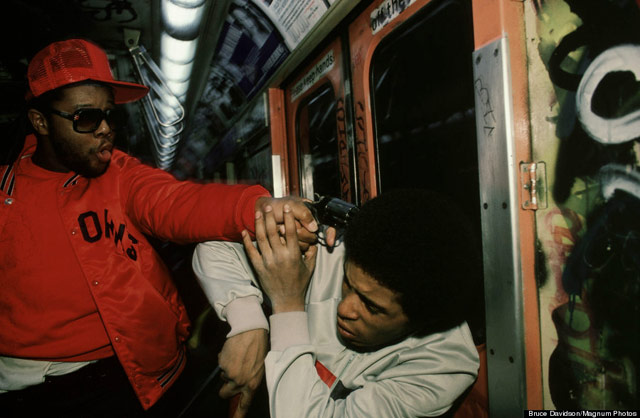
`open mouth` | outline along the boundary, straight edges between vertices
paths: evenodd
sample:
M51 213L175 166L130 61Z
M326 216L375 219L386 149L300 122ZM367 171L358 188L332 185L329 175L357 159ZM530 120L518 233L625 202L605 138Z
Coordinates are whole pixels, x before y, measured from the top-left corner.
M96 154L100 162L104 163L109 162L112 156L112 148L110 147L104 147L99 150Z

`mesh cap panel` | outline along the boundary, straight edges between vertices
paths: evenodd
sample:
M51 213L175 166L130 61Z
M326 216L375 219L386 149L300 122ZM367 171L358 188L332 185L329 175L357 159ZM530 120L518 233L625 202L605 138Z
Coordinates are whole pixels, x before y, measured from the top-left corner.
M79 39L73 39L54 43L37 53L29 64L28 77L31 93L35 98L48 91L71 84L87 80L99 81L110 85L113 89L116 103L124 103L140 99L147 93L148 88L142 85L114 80L106 53L98 46L90 42Z

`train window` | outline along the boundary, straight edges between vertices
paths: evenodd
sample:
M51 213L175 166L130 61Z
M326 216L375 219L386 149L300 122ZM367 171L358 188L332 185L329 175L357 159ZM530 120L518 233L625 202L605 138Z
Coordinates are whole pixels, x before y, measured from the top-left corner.
M439 1L428 5L380 42L372 58L370 77L371 95L380 192L400 187L429 188L449 196L460 205L474 225L478 239L478 252L481 253L480 240L481 232L479 183L474 102L472 54L473 50L473 31L471 9L468 1ZM475 313L468 319L477 343L484 340L483 299L478 297L477 306L469 308ZM477 285L481 287L483 272L479 270Z
M473 35L470 6L463 2L450 1L428 6L411 18L382 41L372 57L371 72L371 89L380 191L401 187L415 187L437 189L450 195L465 206L477 209L479 199L472 61Z
M336 98L334 90L329 82L321 86L300 104L296 117L296 132L298 147L298 158L302 189L302 196L313 199L315 194L322 195L341 196L340 175L338 160L338 147L336 115Z
M273 180L271 151L271 147L269 142L270 138L267 134L248 143L243 149L235 161L238 183L249 184L260 184L272 193L274 193Z

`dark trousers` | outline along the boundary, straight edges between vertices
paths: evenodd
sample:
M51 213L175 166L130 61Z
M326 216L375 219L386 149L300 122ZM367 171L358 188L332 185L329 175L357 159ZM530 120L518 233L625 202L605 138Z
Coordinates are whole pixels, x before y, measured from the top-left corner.
M47 377L44 383L21 390L0 394L0 418L29 418L33 417L74 418L229 418L229 401L219 398L218 393L223 383L219 373L215 374L216 379L210 380L217 365L218 347L187 349L187 362L184 370L170 389L147 411L143 410L123 369L115 357L105 359L84 367L75 372L60 377ZM268 396L264 380L253 401L246 418L261 418L268 417Z
M59 417L79 418L84 417L112 417L135 418L144 416L144 411L128 381L124 371L115 357L100 360L77 371L63 376L50 376L46 378L44 383L21 390L0 394L0 418Z
M181 376L156 404L146 412L142 407L123 369L115 357L104 359L84 367L75 372L66 375L46 377L44 383L24 389L0 394L0 418L25 418L38 417L71 418L177 418L187 404L194 391L193 386L198 381L194 377L194 367L188 356L187 365ZM216 412L210 408L226 410L226 405L209 405L208 416L215 416ZM194 416L190 410L182 416L185 418Z

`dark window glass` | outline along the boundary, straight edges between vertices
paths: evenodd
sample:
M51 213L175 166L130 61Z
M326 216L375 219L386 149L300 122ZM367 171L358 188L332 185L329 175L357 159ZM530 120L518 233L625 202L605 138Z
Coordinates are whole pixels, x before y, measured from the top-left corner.
M259 184L266 188L270 193L274 193L271 146L270 142L270 136L266 132L265 134L248 142L243 148L235 160L238 182L244 184Z
M296 117L296 128L298 147L298 156L302 195L308 198L313 198L315 194L323 196L328 195L336 197L341 197L340 180L340 174L338 162L338 150L336 112L336 100L334 91L330 84L324 84L300 104Z
M380 192L397 188L424 188L436 190L449 196L458 203L475 225L478 238L481 234L478 171L472 63L473 35L471 8L468 1L435 1L406 22L381 42L374 54L371 67L371 84ZM476 335L484 329L481 324L476 329Z
M411 186L435 189L457 196L459 201L477 208L478 192L477 158L472 67L473 33L470 12L458 2L447 2L426 10L420 15L413 18L380 44L372 59L371 81L381 191L404 186Z

